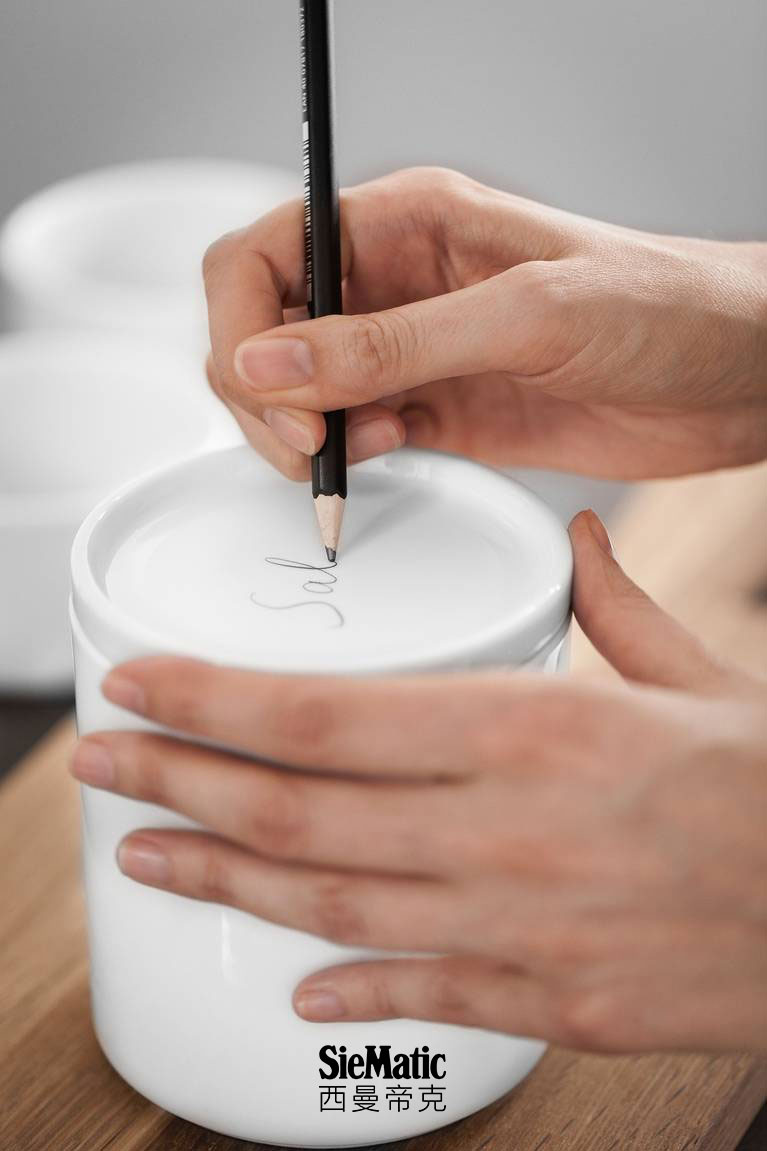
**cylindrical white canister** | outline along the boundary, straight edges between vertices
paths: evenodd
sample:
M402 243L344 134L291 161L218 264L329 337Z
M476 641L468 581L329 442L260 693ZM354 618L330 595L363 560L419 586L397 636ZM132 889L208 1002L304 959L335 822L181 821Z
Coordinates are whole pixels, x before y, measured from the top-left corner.
M144 727L145 722L105 702L99 688L107 669L128 658L160 652L192 655L219 663L280 672L367 674L521 666L556 672L565 661L572 563L568 535L554 514L526 488L488 469L452 457L406 449L353 469L339 564L330 571L318 540L310 492L265 469L246 446L190 460L118 492L88 516L74 543L72 608L79 731ZM189 825L168 810L83 787L83 834L95 1028L107 1057L130 1084L177 1115L235 1137L301 1147L354 1146L404 1138L453 1122L498 1098L526 1074L542 1054L543 1043L482 1030L410 1020L313 1025L295 1016L290 997L299 979L329 964L372 956L217 905L193 901L135 884L120 873L114 858L120 838L137 827ZM376 1097L375 1109L354 1106L357 1078L325 1078L332 1070L321 1049L363 1055L364 1084ZM386 1059L425 1049L445 1057L432 1065L436 1079L386 1079Z

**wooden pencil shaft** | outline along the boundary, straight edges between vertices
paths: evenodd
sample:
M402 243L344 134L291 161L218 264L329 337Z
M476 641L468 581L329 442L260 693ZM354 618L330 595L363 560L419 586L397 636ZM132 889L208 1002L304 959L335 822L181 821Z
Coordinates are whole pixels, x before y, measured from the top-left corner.
M322 449L313 456L312 479L313 496L324 495L339 495L345 499L347 495L346 452L346 423L344 409L325 413L326 437Z
M334 87L332 65L332 11L328 0L302 0L302 107L304 127L304 178L307 261L306 268L309 313L313 318L342 312L339 210L334 148Z
M339 209L334 150L334 90L332 60L332 5L330 0L301 0L302 92L304 182L305 208L305 253L308 307L311 318L342 313L342 304ZM346 495L346 456L345 413L340 410L326 413L326 438L321 450L312 458L312 495Z

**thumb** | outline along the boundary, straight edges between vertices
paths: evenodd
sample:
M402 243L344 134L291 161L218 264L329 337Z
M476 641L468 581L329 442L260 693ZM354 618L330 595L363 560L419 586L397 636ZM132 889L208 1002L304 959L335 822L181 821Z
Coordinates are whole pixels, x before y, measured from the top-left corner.
M525 371L528 349L545 345L538 334L545 321L540 292L533 287L541 278L538 263L518 266L463 289L376 313L352 316L330 316L271 329L241 342L235 353L234 401L247 409L253 402L323 411L356 406L410 389L429 381L497 369Z
M719 688L730 673L710 655L699 641L680 624L667 614L628 577L615 559L607 532L596 514L590 510L579 513L570 524L569 531L574 552L575 570L573 595L575 615L583 631L597 649L625 678L644 683L684 690L705 691Z

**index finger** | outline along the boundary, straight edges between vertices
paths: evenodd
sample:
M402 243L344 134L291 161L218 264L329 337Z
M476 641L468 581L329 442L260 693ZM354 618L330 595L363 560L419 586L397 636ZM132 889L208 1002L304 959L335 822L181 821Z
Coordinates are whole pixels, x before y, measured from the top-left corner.
M349 772L365 775L459 778L484 771L507 770L516 762L519 771L537 770L543 759L557 759L558 738L569 760L570 728L577 714L583 729L584 694L596 729L601 730L602 712L599 695L587 685L576 686L538 675L506 677L496 673L372 678L273 674L219 666L179 657L150 657L133 660L111 671L101 686L106 699L168 728L269 762L309 770ZM541 743L540 730L548 731L548 742Z
M283 324L283 308L300 306L306 302L303 245L303 204L297 199L283 204L248 227L225 235L208 247L203 262L203 273L207 300L212 356L216 372L224 387L232 374L235 349L244 338Z

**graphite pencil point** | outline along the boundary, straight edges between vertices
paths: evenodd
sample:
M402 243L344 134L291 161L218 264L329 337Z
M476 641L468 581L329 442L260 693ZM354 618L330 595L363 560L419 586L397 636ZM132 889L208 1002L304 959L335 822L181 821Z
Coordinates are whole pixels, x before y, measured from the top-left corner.
M313 498L320 531L321 540L330 562L334 562L337 552L345 501L338 493L332 496L320 494Z

